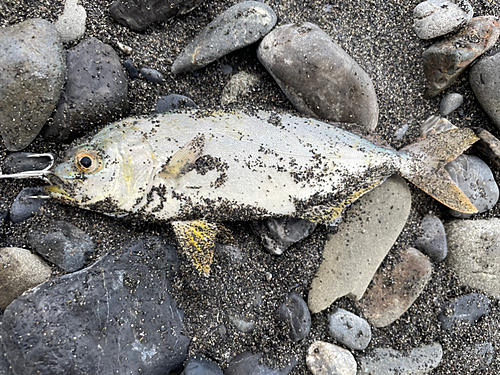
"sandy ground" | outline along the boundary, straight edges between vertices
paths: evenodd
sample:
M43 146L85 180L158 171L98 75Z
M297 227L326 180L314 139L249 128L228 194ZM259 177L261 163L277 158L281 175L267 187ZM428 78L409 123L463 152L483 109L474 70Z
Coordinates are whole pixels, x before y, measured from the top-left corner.
M192 340L190 354L203 353L224 367L230 358L244 350L265 353L265 363L278 366L284 364L294 355L300 360L293 374L307 374L305 354L310 344L317 339L333 342L327 331L327 311L314 315L312 333L300 343L292 343L276 320L275 311L288 292L296 291L306 299L309 285L320 263L326 228L320 228L309 238L294 246L279 258L266 253L252 234L248 223L232 223L231 227L242 250L243 261L235 262L223 249L217 253L211 278L203 280L194 274L182 255L181 273L173 286L173 295L185 312L185 332ZM347 51L365 70L373 80L379 101L380 114L377 132L396 148L414 141L418 135L420 123L432 114L438 114L440 96L429 101L422 99L425 84L421 54L432 43L419 40L412 29L413 9L419 0L403 1L347 0L330 2L325 0L276 0L267 2L278 14L278 24L306 21L316 23ZM292 106L256 58L255 45L233 53L197 72L172 76L169 67L182 49L203 27L236 1L207 1L188 15L153 26L141 33L135 33L113 22L107 11L111 1L99 0L81 0L87 12L87 36L93 36L113 46L122 58L127 57L115 47L117 40L133 48L132 59L136 65L154 68L165 74L165 83L152 84L142 80L133 80L129 86L131 115L150 113L160 96L174 93L189 96L202 108L219 107L222 90L232 76L223 72L222 65L231 65L233 72L246 71L259 77L260 82L251 93L241 98L237 106L292 111ZM441 329L437 319L442 303L473 290L459 286L457 278L444 263L436 266L431 280L423 293L409 310L395 323L386 328L373 330L373 340L366 352L379 347L406 349L437 341L444 346L443 362L430 374L500 374L500 312L498 301L493 302L492 312L475 325L464 325L450 333ZM92 236L97 248L93 261L109 251L142 234L158 233L168 236L172 235L168 226L137 221L124 221L62 205L56 202L47 202L34 218L19 224L5 223L1 229L0 246L29 247L25 236L30 230L42 228L53 220L66 220L78 226ZM0 28L29 18L41 17L54 22L63 9L63 1L53 0L0 0ZM413 245L422 215L432 212L445 220L451 217L440 205L412 186L413 209L406 227L382 266L389 267L402 248ZM465 76L445 92L460 92L466 98L463 106L448 118L458 126L480 126L500 136L478 105ZM478 360L470 349L473 344L490 342L497 351L490 366L473 372ZM25 181L0 181L0 195L10 203L23 187L38 184ZM475 15L500 15L500 3L496 0L472 0ZM251 334L239 333L229 321L231 315L254 319L257 327ZM46 142L40 136L26 151L61 153L66 147ZM358 312L352 301L341 299L336 305ZM408 131L402 140L396 140L395 132L407 123ZM480 217L498 216L498 207ZM9 152L0 145L0 161ZM494 170L498 182L500 171ZM53 275L63 274L56 268ZM498 43L490 53L500 48Z

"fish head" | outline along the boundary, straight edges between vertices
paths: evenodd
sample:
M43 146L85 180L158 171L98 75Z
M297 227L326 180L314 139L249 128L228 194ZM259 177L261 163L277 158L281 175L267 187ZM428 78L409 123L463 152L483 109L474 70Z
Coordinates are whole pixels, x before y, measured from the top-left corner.
M123 216L134 211L145 199L158 164L155 154L150 144L140 131L129 128L107 128L95 136L90 142L78 145L70 149L62 160L55 165L48 177L52 185L46 188L48 194L52 197L73 205L114 216Z

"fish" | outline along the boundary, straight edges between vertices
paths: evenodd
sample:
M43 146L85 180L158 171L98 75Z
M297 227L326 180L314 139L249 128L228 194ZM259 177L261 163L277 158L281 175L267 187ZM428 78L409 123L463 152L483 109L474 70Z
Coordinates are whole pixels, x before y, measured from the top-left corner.
M66 156L56 164L47 176L52 185L45 187L51 197L76 206L114 216L134 215L142 219L171 223L180 245L188 252L195 267L204 275L208 275L213 257L214 241L222 222L255 220L270 217L295 217L323 224L335 223L350 204L397 172L436 199L456 211L474 213L478 210L452 180L443 167L479 139L469 128L460 128L429 136L399 150L381 146L359 135L329 123L284 113L231 111L207 111L194 109L139 117L130 117L108 125L89 140L69 149Z

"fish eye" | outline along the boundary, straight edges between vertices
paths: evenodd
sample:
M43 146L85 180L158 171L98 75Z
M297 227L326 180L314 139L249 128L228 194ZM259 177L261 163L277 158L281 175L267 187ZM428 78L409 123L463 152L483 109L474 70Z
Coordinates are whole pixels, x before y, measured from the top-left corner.
M96 151L92 150L82 150L76 153L75 162L77 167L79 171L89 174L96 173L102 169L102 160L99 156Z

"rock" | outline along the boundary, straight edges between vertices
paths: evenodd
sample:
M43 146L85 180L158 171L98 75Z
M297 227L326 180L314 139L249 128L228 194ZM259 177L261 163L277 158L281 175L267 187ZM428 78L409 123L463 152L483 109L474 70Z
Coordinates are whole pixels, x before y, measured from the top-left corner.
M469 81L472 88L478 101L495 125L500 129L500 51L492 56L484 57L471 68L469 75Z
M133 79L139 78L140 76L139 72L133 63L131 59L126 59L123 63L123 65L126 69L129 74L130 78Z
M284 322L289 331L290 339L295 342L299 341L306 337L309 333L311 328L311 316L306 303L296 292L291 292L286 296L285 300L278 309L277 314L278 319Z
M362 196L346 213L343 221L339 224L337 233L329 236L323 255L324 259L312 283L308 298L308 307L313 314L319 312L330 306L332 302L343 296L359 300L363 295L379 266L396 240L404 226L410 212L411 198L409 189L405 181L400 177L395 175L387 179L383 184Z
M421 223L421 226L423 233L415 242L416 247L436 262L441 262L446 258L448 250L447 248L446 235L444 226L440 219L434 215L425 215Z
M92 37L83 41L67 52L67 84L55 111L53 123L44 128L43 134L45 138L62 142L70 142L90 130L100 125L105 124L123 116L128 110L128 81L118 56L112 47L99 41L97 38Z
M38 156L43 154L36 154L23 152L17 152L7 155L3 161L3 174L14 174L23 172L28 171L37 171L42 170L50 166L51 162L51 157L45 153L46 156Z
M389 348L379 349L375 349L370 356L359 358L358 361L360 367L357 375L421 375L429 373L440 363L443 355L442 347L438 342L413 349L407 352L402 352Z
M233 70L232 66L225 64L223 65L221 65L221 70L223 74L231 74Z
M174 110L188 108L197 108L196 103L190 98L182 95L174 94L169 94L169 95L161 97L158 101L155 108L155 113L161 113L168 112Z
M69 223L62 221L56 221L49 229L44 231L34 230L28 234L28 240L33 249L44 258L55 264L64 270L69 272L73 272L83 268L89 257L94 251L94 246L91 238L84 231Z
M443 98L440 103L440 112L441 116L446 116L450 114L455 110L460 107L463 103L464 99L462 95L457 93L450 93Z
M289 247L293 244L307 237L313 232L317 225L307 220L289 217L277 218L271 218L252 222L252 228L255 234L260 237L263 245L271 254L280 255Z
M358 350L363 350L367 348L371 340L371 330L370 326L366 320L350 312L340 308L335 308L329 316L329 329L330 333L335 340L351 349Z
M467 26L457 34L449 38L434 44L423 53L423 61L428 88L424 94L424 98L431 98L439 94L451 85L456 79L475 59L488 50L495 44L500 34L500 26L496 17L492 16L474 17Z
M219 366L215 363L199 355L194 355L188 359L184 367L184 369L181 375L223 375L223 373Z
M277 17L273 10L267 5L261 2L255 1L244 1L234 5L217 17L209 24L202 31L184 50L175 60L172 67L172 71L174 74L191 71L201 68L229 53L247 46L258 41L272 29L277 21Z
M78 4L77 6L78 0L66 0L64 10L55 23L55 26L60 38L63 43L67 43L83 37L85 30L86 12L84 7Z
M41 207L46 198L43 198L46 194L44 189L40 187L33 188L24 188L17 196L11 206L9 216L9 220L14 223L18 223L28 219L34 215Z
M2 327L2 340L7 356L16 374L36 373L41 375L66 374L166 374L179 369L186 358L189 339L181 333L183 329L182 319L183 315L168 292L169 283L178 267L178 262L175 246L164 243L159 237L150 237L141 241L134 242L124 248L110 252L89 268L54 279L25 294L16 300L5 310ZM39 363L53 364L44 366Z
M345 123L355 123L364 127L369 131L373 131L377 125L379 110L375 90L371 79L357 63L337 44L332 41L331 37L314 24L305 22L277 27L263 39L259 46L257 53L259 59L276 81L287 97L298 110L305 115Z
M228 367L225 371L223 375L288 375L297 364L297 360L294 358L290 360L290 364L281 370L272 369L260 363L262 356L261 352L255 355L249 352L244 352L239 354L230 360Z
M0 248L0 310L4 310L13 301L20 296L26 291L48 280L51 274L51 268L39 257L33 254L28 250L20 248L10 247L12 248Z
M250 74L246 72L242 71L232 76L230 81L224 88L222 93L221 104L226 105L230 103L237 102L241 97L249 92L251 87L256 85L259 81L259 78L254 75Z
M42 19L31 19L18 24L0 29L0 104L0 131L6 148L10 151L19 151L28 146L39 133L45 123L49 118L59 99L65 78L66 66L63 47L60 41L55 27L47 21Z
M472 293L457 298L444 306L438 317L444 330L451 330L455 324L461 323L466 321L471 324L475 322L483 316L489 314L490 310L490 299L478 293Z
M454 160L447 164L445 168L448 172L453 180L468 197L478 210L479 213L485 212L493 207L497 202L499 198L499 189L491 170L480 158L472 155L460 155ZM473 215L459 212L450 209L450 212L453 216L461 218L467 218Z
M142 68L139 70L141 75L148 81L152 83L162 83L164 79L164 75L158 71L154 69L148 68Z
M129 46L122 43L118 41L116 43L118 48L124 53L128 55L130 55L133 51L132 47Z
M330 343L320 341L316 341L309 347L306 359L306 363L309 370L315 375L356 375L357 364L352 354L347 350Z
M446 0L428 0L418 4L414 10L414 15L415 21L414 28L418 37L422 39L431 39L456 31L470 21L473 15L473 8L467 0L450 1Z
M489 161L497 167L500 168L500 140L492 135L491 133L486 130L479 128L475 128L476 135L479 137L479 141L475 143L475 147L483 154L489 158Z
M189 12L198 6L203 0L117 0L109 7L109 12L112 18L117 22L128 27L134 31L143 31L150 25L156 22L162 22L174 17L183 15Z
M500 298L500 219L493 218L486 220L453 220L445 225L447 237L449 252L447 263L458 276L460 283L464 285L479 289L495 298Z
M2 345L1 344L1 332L0 335L0 375L14 375L11 369L11 367L7 360L5 356L5 352ZM1 325L2 315L0 311L0 333L1 331Z
M255 327L255 322L251 320L246 320L239 317L230 315L229 319L238 330L239 331L243 333L249 333L253 331Z
M431 263L427 257L414 248L410 248L402 252L400 261L388 270L379 270L373 279L371 286L366 292L359 305L367 319L376 327L385 327L397 320L400 316L404 314L422 292L430 278L433 268Z
M420 128L420 132L423 137L428 135L440 133L449 130L458 128L446 119L438 116L433 115L428 118L421 124Z

